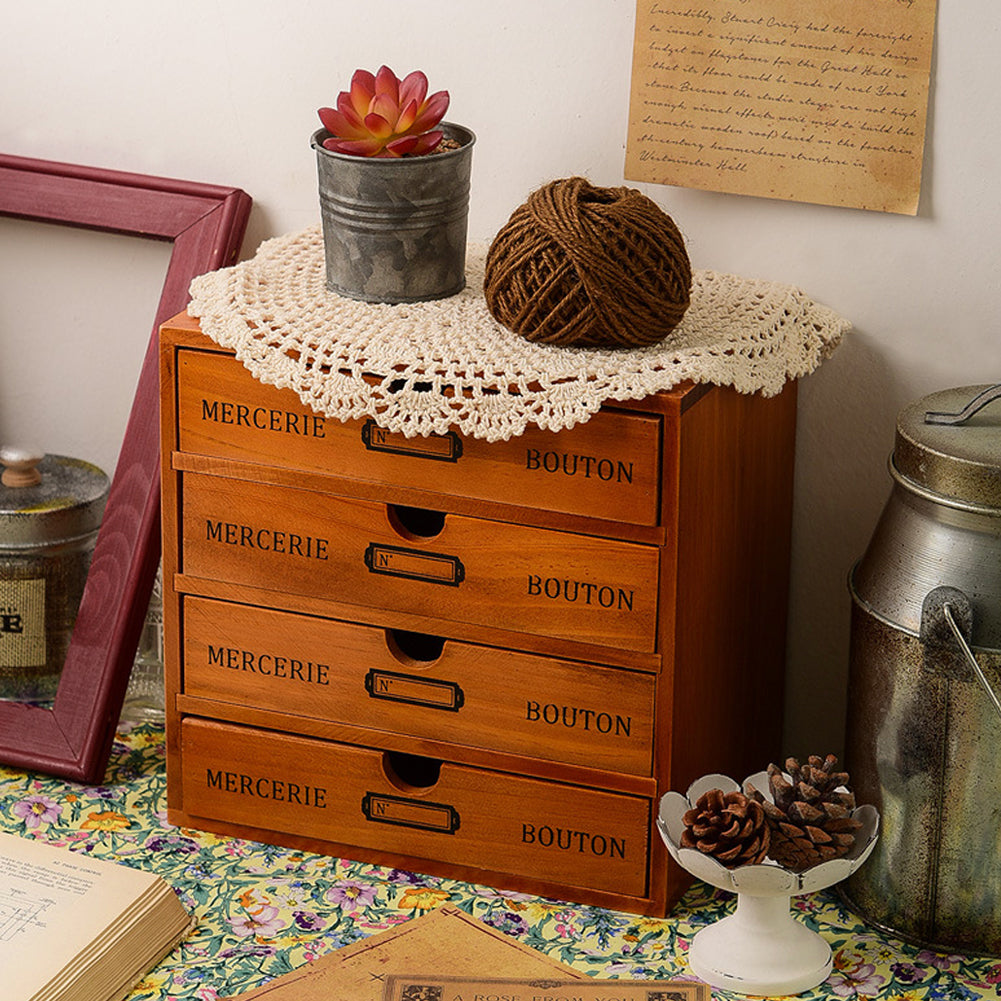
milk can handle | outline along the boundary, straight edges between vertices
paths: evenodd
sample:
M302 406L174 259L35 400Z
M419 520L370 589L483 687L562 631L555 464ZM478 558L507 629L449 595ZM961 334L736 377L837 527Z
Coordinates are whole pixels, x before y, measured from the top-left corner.
M962 651L967 664L969 664L981 687L987 694L999 716L1001 716L1001 703L973 653L955 618L952 602L947 598L941 605L942 615ZM953 589L937 588L929 594L929 598L934 598L936 592L945 592ZM963 602L965 596L959 591L959 602ZM963 609L959 613L962 618Z
M1001 717L1001 702L976 659L953 616L952 607L946 602L943 606L943 612L947 622L961 648L965 658L974 672L984 690L992 702L997 712Z
M959 411L954 413L946 412L926 411L925 416L925 424L944 424L953 425L962 423L994 400L1001 398L1001 384L996 384L984 390L971 400Z

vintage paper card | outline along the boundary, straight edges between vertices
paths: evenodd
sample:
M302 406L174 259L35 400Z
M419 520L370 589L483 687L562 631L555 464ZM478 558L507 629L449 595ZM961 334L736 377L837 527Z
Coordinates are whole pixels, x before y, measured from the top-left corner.
M586 975L556 961L460 910L452 904L444 904L437 909L322 956L299 970L280 976L263 986L238 995L240 1001L382 1001L388 976L399 972L448 969L458 976L476 977L485 970L502 971L517 977L573 982L574 978L587 979Z
M413 975L394 975L387 978L383 1001L711 1001L710 987L702 983L676 980L665 981L643 980L602 980L591 978L580 980L562 980L555 978L518 979L510 978L456 978Z
M703 0L685 4L663 0L638 0L625 176L629 179L733 193L907 214L917 213L921 180L936 0Z

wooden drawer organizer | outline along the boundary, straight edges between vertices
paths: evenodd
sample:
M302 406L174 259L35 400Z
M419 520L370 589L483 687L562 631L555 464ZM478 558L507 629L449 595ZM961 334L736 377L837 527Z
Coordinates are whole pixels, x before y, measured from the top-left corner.
M584 424L558 434L533 428L507 442L489 443L454 433L410 440L367 421L337 422L312 413L293 392L262 385L183 313L162 328L162 446L169 819L174 823L626 911L663 915L683 891L688 877L669 860L653 825L659 796L713 770L741 777L779 754L795 421L795 383L774 399L692 384L639 401L613 404Z

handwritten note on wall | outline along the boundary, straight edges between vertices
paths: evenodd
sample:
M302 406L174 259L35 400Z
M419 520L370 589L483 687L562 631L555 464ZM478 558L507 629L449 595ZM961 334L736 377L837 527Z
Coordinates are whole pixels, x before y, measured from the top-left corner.
M625 176L629 179L718 191L908 214L918 212L936 0L638 0Z

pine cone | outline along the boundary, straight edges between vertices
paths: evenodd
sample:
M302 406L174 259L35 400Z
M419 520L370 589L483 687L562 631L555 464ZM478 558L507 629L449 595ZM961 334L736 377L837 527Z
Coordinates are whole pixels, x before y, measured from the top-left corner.
M700 796L694 808L687 811L682 819L686 828L681 837L680 847L693 848L712 856L728 868L759 863L765 858L769 845L769 830L762 805L738 791L725 793L718 789L713 789Z
M773 804L748 785L745 790L764 810L770 831L769 858L794 872L800 872L816 864L845 855L855 843L855 831L862 825L851 816L855 808L854 795L846 788L850 779L847 773L836 770L838 758L830 753L824 760L814 754L803 767L795 757L786 760L786 770L792 781L788 781L777 766L769 764L767 772Z

